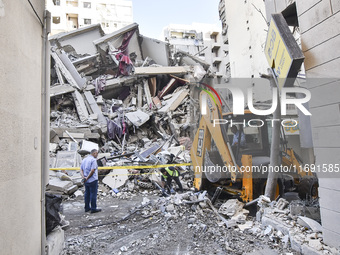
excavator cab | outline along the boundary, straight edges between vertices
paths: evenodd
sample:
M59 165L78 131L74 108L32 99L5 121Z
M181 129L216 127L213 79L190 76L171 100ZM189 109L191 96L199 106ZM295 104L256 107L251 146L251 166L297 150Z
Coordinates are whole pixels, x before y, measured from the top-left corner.
M222 187L225 192L231 195L239 197L245 202L250 201L264 193L266 183L268 174L268 168L270 160L270 151L272 120L269 116L258 116L247 110L241 115L236 116L231 113L222 113L221 108L209 98L207 104L209 108L205 115L201 116L191 151L191 157L195 173L194 186L197 190L203 190L213 191L218 187ZM293 150L288 148L285 140L284 133L281 136L281 152L282 166L297 170L290 173L280 174L277 186L277 196L281 194L285 191L285 185L290 191L294 190L303 191L300 196L304 197L307 193L317 197L315 190L317 187L317 179L311 172L301 171L300 167L302 163L299 158Z

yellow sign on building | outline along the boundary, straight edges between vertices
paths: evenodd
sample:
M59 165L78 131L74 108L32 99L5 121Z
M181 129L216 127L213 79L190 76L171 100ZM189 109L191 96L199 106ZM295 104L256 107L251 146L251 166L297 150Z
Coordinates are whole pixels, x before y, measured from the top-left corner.
M280 89L285 86L292 86L295 79L299 70L304 59L304 56L300 48L297 44L282 14L273 14L272 17L267 37L265 49L265 54L268 62L271 68L272 68L277 79L277 84Z

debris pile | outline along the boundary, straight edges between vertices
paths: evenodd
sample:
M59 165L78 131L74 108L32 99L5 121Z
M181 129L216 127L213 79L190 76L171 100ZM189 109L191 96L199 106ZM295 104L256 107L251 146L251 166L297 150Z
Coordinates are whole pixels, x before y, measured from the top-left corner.
M98 149L100 166L154 165L158 164L190 162L189 151L192 143L193 129L197 121L195 116L198 105L193 98L193 89L203 78L211 75L209 65L200 59L183 52L170 57L169 44L139 35L138 24L134 23L111 34L105 35L98 24L50 37L52 62L50 96L51 100L50 129L50 168L62 168L79 167L82 158L93 149ZM51 180L47 190L62 195L74 194L78 187L80 175L71 171L62 171L71 178L50 173ZM101 180L113 190L123 186L128 179L128 174L137 174L135 169L121 168L110 171L101 171ZM150 170L140 170L136 171L145 174ZM170 161L166 158L170 156L175 158ZM146 183L142 180L138 183Z
M301 216L304 215L306 210L300 210L299 213L296 209L307 208L309 212L308 214L312 217L312 215L316 217L315 219L320 219L318 211L318 206L314 200L310 202L315 205L301 206L302 201L294 201L290 203L282 197L277 201L271 201L267 198L261 195L259 204L261 209L257 213L257 219L261 222L263 227L266 227L264 234L269 236L269 238L275 242L279 241L284 242L285 246L290 245L292 249L303 254L338 254L336 249L328 246L323 243L322 230L322 226L315 220L309 217Z

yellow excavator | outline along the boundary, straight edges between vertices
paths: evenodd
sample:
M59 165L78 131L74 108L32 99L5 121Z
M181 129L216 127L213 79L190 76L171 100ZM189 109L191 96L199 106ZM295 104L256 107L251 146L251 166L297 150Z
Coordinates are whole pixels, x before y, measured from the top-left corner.
M244 115L235 116L232 112L226 113L222 113L222 107L212 96L208 91L201 91L200 96L200 102L202 102L202 96L207 101L205 114L201 115L191 151L191 158L195 174L194 181L194 186L196 190L209 190L212 194L217 187L221 187L223 191L233 196L239 197L243 202L249 202L263 194L265 189L269 169L271 130L272 123L267 116L254 115L250 110L245 110ZM298 192L301 199L312 198L318 198L318 182L315 174L305 168L299 156L295 153L293 149L287 147L287 143L284 136L283 130L281 133L280 145L281 165L274 169L277 173L278 178L276 190L276 196L283 195L284 192L293 191ZM237 127L235 135L232 131L232 126Z

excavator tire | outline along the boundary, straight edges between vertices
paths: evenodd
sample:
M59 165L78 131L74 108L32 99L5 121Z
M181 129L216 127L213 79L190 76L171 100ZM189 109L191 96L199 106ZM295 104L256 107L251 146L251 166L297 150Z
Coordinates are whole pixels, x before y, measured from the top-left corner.
M310 198L314 199L318 198L318 181L316 177L304 177L300 182L298 185L298 193L300 198L304 200L306 199L310 199Z
M142 188L147 189L154 189L154 184L152 182L148 182L137 180L136 179L135 184Z

